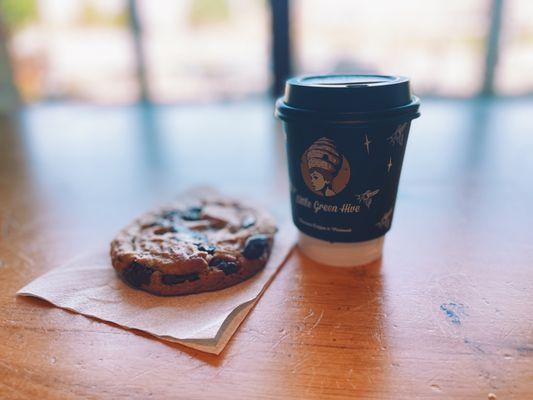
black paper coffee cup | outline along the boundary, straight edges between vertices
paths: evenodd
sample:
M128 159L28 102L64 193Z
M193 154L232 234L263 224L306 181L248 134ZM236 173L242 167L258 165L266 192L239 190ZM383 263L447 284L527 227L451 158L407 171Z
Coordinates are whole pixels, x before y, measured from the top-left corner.
M298 77L288 80L285 89L285 95L276 102L276 116L282 120L285 132L290 184L293 221L301 233L300 245L306 254L326 264L355 265L367 262L380 256L384 236L391 226L400 176L411 120L419 116L419 99L411 94L409 80L403 77L372 75L324 75Z

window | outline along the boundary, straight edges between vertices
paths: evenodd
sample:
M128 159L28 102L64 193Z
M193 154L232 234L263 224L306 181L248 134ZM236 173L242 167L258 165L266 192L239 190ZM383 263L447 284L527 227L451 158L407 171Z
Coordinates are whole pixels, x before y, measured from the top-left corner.
M132 101L137 98L138 88L135 73L131 35L127 25L128 18L125 0L42 0L38 1L26 0L10 0L12 6L4 7L3 16L26 14L25 18L17 18L10 27L10 52L15 78L22 96L29 101L40 99L64 99L89 100L104 103L120 103Z
M195 0L185 1L163 0L143 0L139 8L144 34L147 64L147 73L151 99L160 102L190 101L194 102L228 98L233 99L266 92L269 84L269 36L267 6L266 1L250 0Z
M485 37L488 29L490 2L483 0L451 0L429 4L424 0L407 0L401 1L375 0L371 2L360 0L338 0L334 2L323 0L295 0L293 7L297 73L336 72L357 71L363 73L383 73L411 76L416 92L450 96L472 96L478 92L482 84L485 52Z
M504 23L502 27L502 31L500 43L500 53L495 84L497 92L506 95L516 95L531 94L533 89L533 4L530 0L509 0L504 3Z
M202 102L225 99L238 99L267 93L272 80L270 0L1 0L0 7L2 27L7 33L12 74L22 98L28 102L45 99L90 101L101 103L132 103L140 99L142 87L148 99L159 103L182 102ZM381 73L411 76L415 92L424 95L468 97L479 95L486 81L497 96L533 94L533 2L526 0L452 0L429 3L424 0L375 0L371 2L363 0L287 0L290 4L294 74L340 72ZM492 85L486 70L488 37L494 37L499 44ZM492 29L491 16L496 4L503 4L500 29ZM9 66L5 47L0 45L0 68ZM11 87L11 73L2 73L0 83L4 87ZM278 25L278 36L283 46L285 22L285 18ZM0 103L12 102L13 97L4 90ZM280 83L286 72L278 69L276 75ZM283 52L279 52L277 61L286 59ZM284 0L277 0L281 10Z

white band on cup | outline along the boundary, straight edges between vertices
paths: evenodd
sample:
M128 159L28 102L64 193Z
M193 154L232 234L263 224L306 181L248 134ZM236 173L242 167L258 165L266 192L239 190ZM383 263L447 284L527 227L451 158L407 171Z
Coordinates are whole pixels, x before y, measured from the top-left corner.
M374 239L368 241L352 243L332 243L311 237L299 231L298 246L305 255L316 262L327 265L341 267L349 267L367 264L380 258L382 254L384 240L384 236Z

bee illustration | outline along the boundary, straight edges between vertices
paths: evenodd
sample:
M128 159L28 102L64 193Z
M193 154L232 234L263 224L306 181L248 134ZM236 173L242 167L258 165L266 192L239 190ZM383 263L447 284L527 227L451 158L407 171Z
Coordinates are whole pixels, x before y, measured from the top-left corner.
M392 214L393 210L391 209L385 213L377 224L375 225L379 228L385 230L389 229L392 221Z
M377 189L373 191L368 190L363 193L356 196L357 201L361 203L364 203L369 209L372 203L374 195L375 196L379 193L380 189Z
M404 136L406 132L407 126L408 128L408 123L403 123L398 126L392 136L391 136L387 139L391 145L393 145L397 144L401 146L403 145L404 140Z

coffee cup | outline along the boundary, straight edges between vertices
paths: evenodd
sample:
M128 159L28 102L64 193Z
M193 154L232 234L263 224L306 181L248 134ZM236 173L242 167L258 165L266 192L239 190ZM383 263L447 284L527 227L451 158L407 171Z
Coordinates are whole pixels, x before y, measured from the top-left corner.
M320 263L336 266L354 266L368 263L381 257L384 239L392 224L399 181L411 121L419 116L419 99L412 95L408 77L373 75L320 75L297 77L287 80L284 96L277 100L275 114L282 122L285 133L293 220L299 231L298 245L304 254Z

